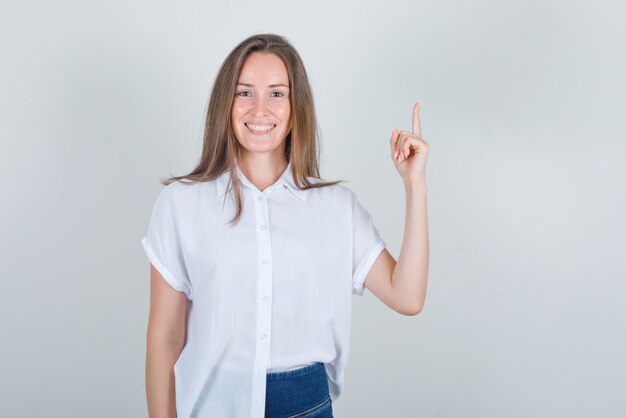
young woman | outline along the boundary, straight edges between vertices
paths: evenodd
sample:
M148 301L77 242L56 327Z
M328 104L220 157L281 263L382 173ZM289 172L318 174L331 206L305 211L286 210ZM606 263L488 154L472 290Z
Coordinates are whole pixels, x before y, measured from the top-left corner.
M188 175L168 178L153 207L148 232L141 242L151 263L150 313L147 336L146 389L150 417L332 417L332 404L342 393L349 350L352 294L362 295L365 287L392 309L404 315L417 315L424 305L428 271L428 243L425 169L429 146L420 136L419 103L414 107L412 132L393 130L390 139L390 153L406 188L406 221L403 244L398 262L390 255L373 222L353 191L335 181L326 183L319 176L317 124L310 86L301 58L287 39L269 33L246 38L227 56L216 77L207 112L202 154L196 168Z

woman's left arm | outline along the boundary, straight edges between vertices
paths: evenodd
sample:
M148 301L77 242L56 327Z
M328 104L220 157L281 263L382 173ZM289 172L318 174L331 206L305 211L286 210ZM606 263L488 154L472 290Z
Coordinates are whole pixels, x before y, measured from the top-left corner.
M404 182L406 195L406 211L403 241L399 257L397 262L385 248L373 265L366 278L364 285L381 300L395 310L406 315L417 315L424 306L427 286L429 253L427 206L427 191L425 177L425 170L430 145L422 139L420 119L419 117L420 103L416 102L413 111L412 132L393 130L390 142L391 153L396 167Z

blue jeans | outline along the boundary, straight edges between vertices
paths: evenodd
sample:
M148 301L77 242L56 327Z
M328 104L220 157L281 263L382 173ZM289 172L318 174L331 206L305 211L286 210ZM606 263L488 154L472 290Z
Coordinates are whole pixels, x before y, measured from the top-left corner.
M266 376L266 397L265 418L307 418L311 417L324 418L333 418L332 409L332 402L330 397L327 376L324 363L318 362L295 370L268 372Z

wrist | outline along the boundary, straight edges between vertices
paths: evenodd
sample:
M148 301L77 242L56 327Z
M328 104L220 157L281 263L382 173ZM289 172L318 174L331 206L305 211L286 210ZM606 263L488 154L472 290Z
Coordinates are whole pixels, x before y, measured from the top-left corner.
M404 181L405 189L408 190L415 190L426 189L426 181L424 177L423 177L418 178L418 179L410 181Z

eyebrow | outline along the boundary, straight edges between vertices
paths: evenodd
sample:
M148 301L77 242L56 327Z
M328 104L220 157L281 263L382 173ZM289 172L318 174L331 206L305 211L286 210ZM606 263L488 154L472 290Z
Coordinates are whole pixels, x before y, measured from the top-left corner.
M277 84L272 84L267 87L273 88L278 87L284 87L289 88L289 86L281 83ZM254 87L254 85L253 84L245 83L239 83L236 85L240 85L248 87Z

